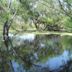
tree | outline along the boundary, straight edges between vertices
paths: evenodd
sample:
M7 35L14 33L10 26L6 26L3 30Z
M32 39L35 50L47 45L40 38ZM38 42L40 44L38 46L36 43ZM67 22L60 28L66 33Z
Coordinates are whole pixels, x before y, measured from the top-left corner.
M0 56L2 60L2 69L3 67L2 71L5 71L6 66L8 67L7 72L9 71L9 65L10 67L12 63L11 62L12 60L16 60L16 61L21 63L22 61L23 65L24 65L29 68L33 65L35 65L34 62L35 64L38 60L42 60L41 59L45 61L49 56L53 56L57 54L58 54L59 49L57 47L61 48L62 46L59 39L59 36L56 35L54 36L37 36L36 37L34 41L35 42L31 42L27 41L28 40L21 42L23 43L19 45L17 44L16 46L16 43L19 43L14 40L16 40L15 38L11 39L9 36L9 32L10 33L16 34L15 35L20 33L21 34L28 31L28 29L35 29L35 31L63 31L64 28L64 31L71 31L71 29L68 29L68 25L70 28L72 25L71 26L72 20L71 22L72 18L72 14L71 9L72 11L71 7L72 7L71 3L72 1L70 0L63 0L61 3L61 0L0 0L0 18L1 30L3 33L3 35L2 34L1 32L2 37L3 36L3 38L0 43L1 43L0 46L1 45L0 49L1 53L1 56ZM37 61L35 60L34 53L37 53L39 58ZM43 42L45 45L45 46L43 45L42 49L40 46ZM5 58L6 60L6 61L4 60ZM8 64L9 62L10 64L10 65ZM61 53L63 50L62 48L62 50ZM2 38L1 36L1 40ZM4 40L4 43L3 41ZM56 41L58 42L55 42ZM55 50L56 49L58 50Z

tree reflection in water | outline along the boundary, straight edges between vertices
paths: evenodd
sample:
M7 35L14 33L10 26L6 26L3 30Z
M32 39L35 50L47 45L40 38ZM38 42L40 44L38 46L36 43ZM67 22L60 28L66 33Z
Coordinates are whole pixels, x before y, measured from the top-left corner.
M30 39L31 37L32 39L31 38L29 41L29 35L27 38L27 35L23 36L25 35L19 37L19 35L18 35L14 37L13 38L13 34L11 37L12 41L12 43L14 47L13 47L16 52L17 53L12 53L12 49L10 45L9 48L10 46L10 55L7 55L6 57L8 62L8 59L11 59L13 68L14 70L12 71L17 72L69 72L67 71L72 72L71 57L72 57L71 53L71 49L72 45L71 46L72 40L71 40L72 38L67 36L51 35L33 35L33 38L32 38L32 35L30 35ZM8 53L4 54L5 55ZM26 40L25 38L26 36Z

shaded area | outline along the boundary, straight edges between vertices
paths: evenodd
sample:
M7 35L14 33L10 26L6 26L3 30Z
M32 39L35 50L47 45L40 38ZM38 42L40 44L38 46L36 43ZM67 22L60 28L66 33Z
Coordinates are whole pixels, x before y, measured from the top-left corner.
M2 66L4 64L4 69L5 67L7 70L7 66L8 64L8 68L7 72L10 70L10 71L17 72L25 72L23 71L28 72L63 72L67 71L71 72L72 70L72 65L71 61L72 61L71 49L72 43L71 45L72 41L72 37L68 36L52 35L53 34L49 35L38 35L28 34L20 36L19 35L13 36L13 34L9 34L10 37L12 41L14 48L14 49L17 53L17 54L12 52L12 48L10 44L9 49L9 54L5 49L5 48L4 44L1 44L1 48L2 46L1 51L2 53L4 58L2 58L3 60L2 59L0 63L3 63L3 64L1 64L1 68L2 70L3 66ZM11 63L8 61L11 60ZM3 61L5 58L5 62ZM6 67L5 66L6 64Z

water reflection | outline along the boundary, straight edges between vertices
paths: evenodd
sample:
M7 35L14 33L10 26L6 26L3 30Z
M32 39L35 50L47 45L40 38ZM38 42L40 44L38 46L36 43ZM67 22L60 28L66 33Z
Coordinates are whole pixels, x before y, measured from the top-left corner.
M66 65L70 58L69 58L69 52L67 51L66 50L62 54L52 58L50 58L45 63L42 63L40 62L40 63L37 63L38 66L40 66L40 68L43 70L44 69L46 68L46 69L49 69L47 71L53 71L58 69L66 64ZM13 66L15 70L15 72L23 72L25 71L22 66L15 62L13 62ZM36 71L39 72L37 71L38 69L36 68L37 70L34 70ZM43 72L42 70L41 72ZM34 72L34 71L31 71ZM18 68L20 68L18 69ZM34 68L34 69L36 69ZM20 70L22 70L20 71ZM39 71L40 72L40 71Z
M13 34L9 34L10 38L13 39L12 42L17 53L17 56L16 54L12 55L12 63L14 70L14 72L68 72L67 70L68 68L69 72L71 72L72 72L72 70L70 71L69 68L69 67L72 68L69 66L72 66L71 64L72 58L71 58L72 56L71 51L72 53L72 48L71 50L72 44L72 37L67 36L51 35L37 35L33 34L19 35L14 36Z
M16 40L17 39L25 40L32 41L35 39L35 34L27 34L23 35L15 35ZM13 34L9 33L9 37L11 37L11 39L14 35Z
M45 66L48 66L50 70L58 69L59 68L65 64L69 61L69 52L65 50L62 54L56 57L50 58L45 64Z
M25 72L25 70L24 70L22 65L17 63L18 62L12 61L13 69L14 67L14 72Z

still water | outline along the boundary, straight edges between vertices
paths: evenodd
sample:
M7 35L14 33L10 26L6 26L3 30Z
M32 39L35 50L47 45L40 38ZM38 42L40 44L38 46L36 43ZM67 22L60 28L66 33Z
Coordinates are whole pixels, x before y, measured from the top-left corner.
M47 68L51 71L52 71L59 69L62 65L63 67L65 63L66 65L68 60L69 62L69 58L68 53L69 55L68 51L64 51L61 55L48 59L47 60L45 63L39 63L38 65L42 67L43 68ZM15 72L27 72L23 69L22 65L20 65L17 63L13 61L13 65L14 69ZM38 70L37 68L36 72ZM33 72L33 71L32 70L32 72ZM41 70L41 72L42 72L42 71Z
M15 57L17 56L13 55L15 56L12 60L12 65L14 70L12 71L17 72L72 72L72 48L71 50L72 46L72 38L71 36L67 36L51 35L38 35L32 34L18 35L14 36L13 34L9 34L9 35L12 40L12 44L13 42L14 47L17 47L17 51L19 55L19 57ZM24 59L22 60L19 58L20 56Z

